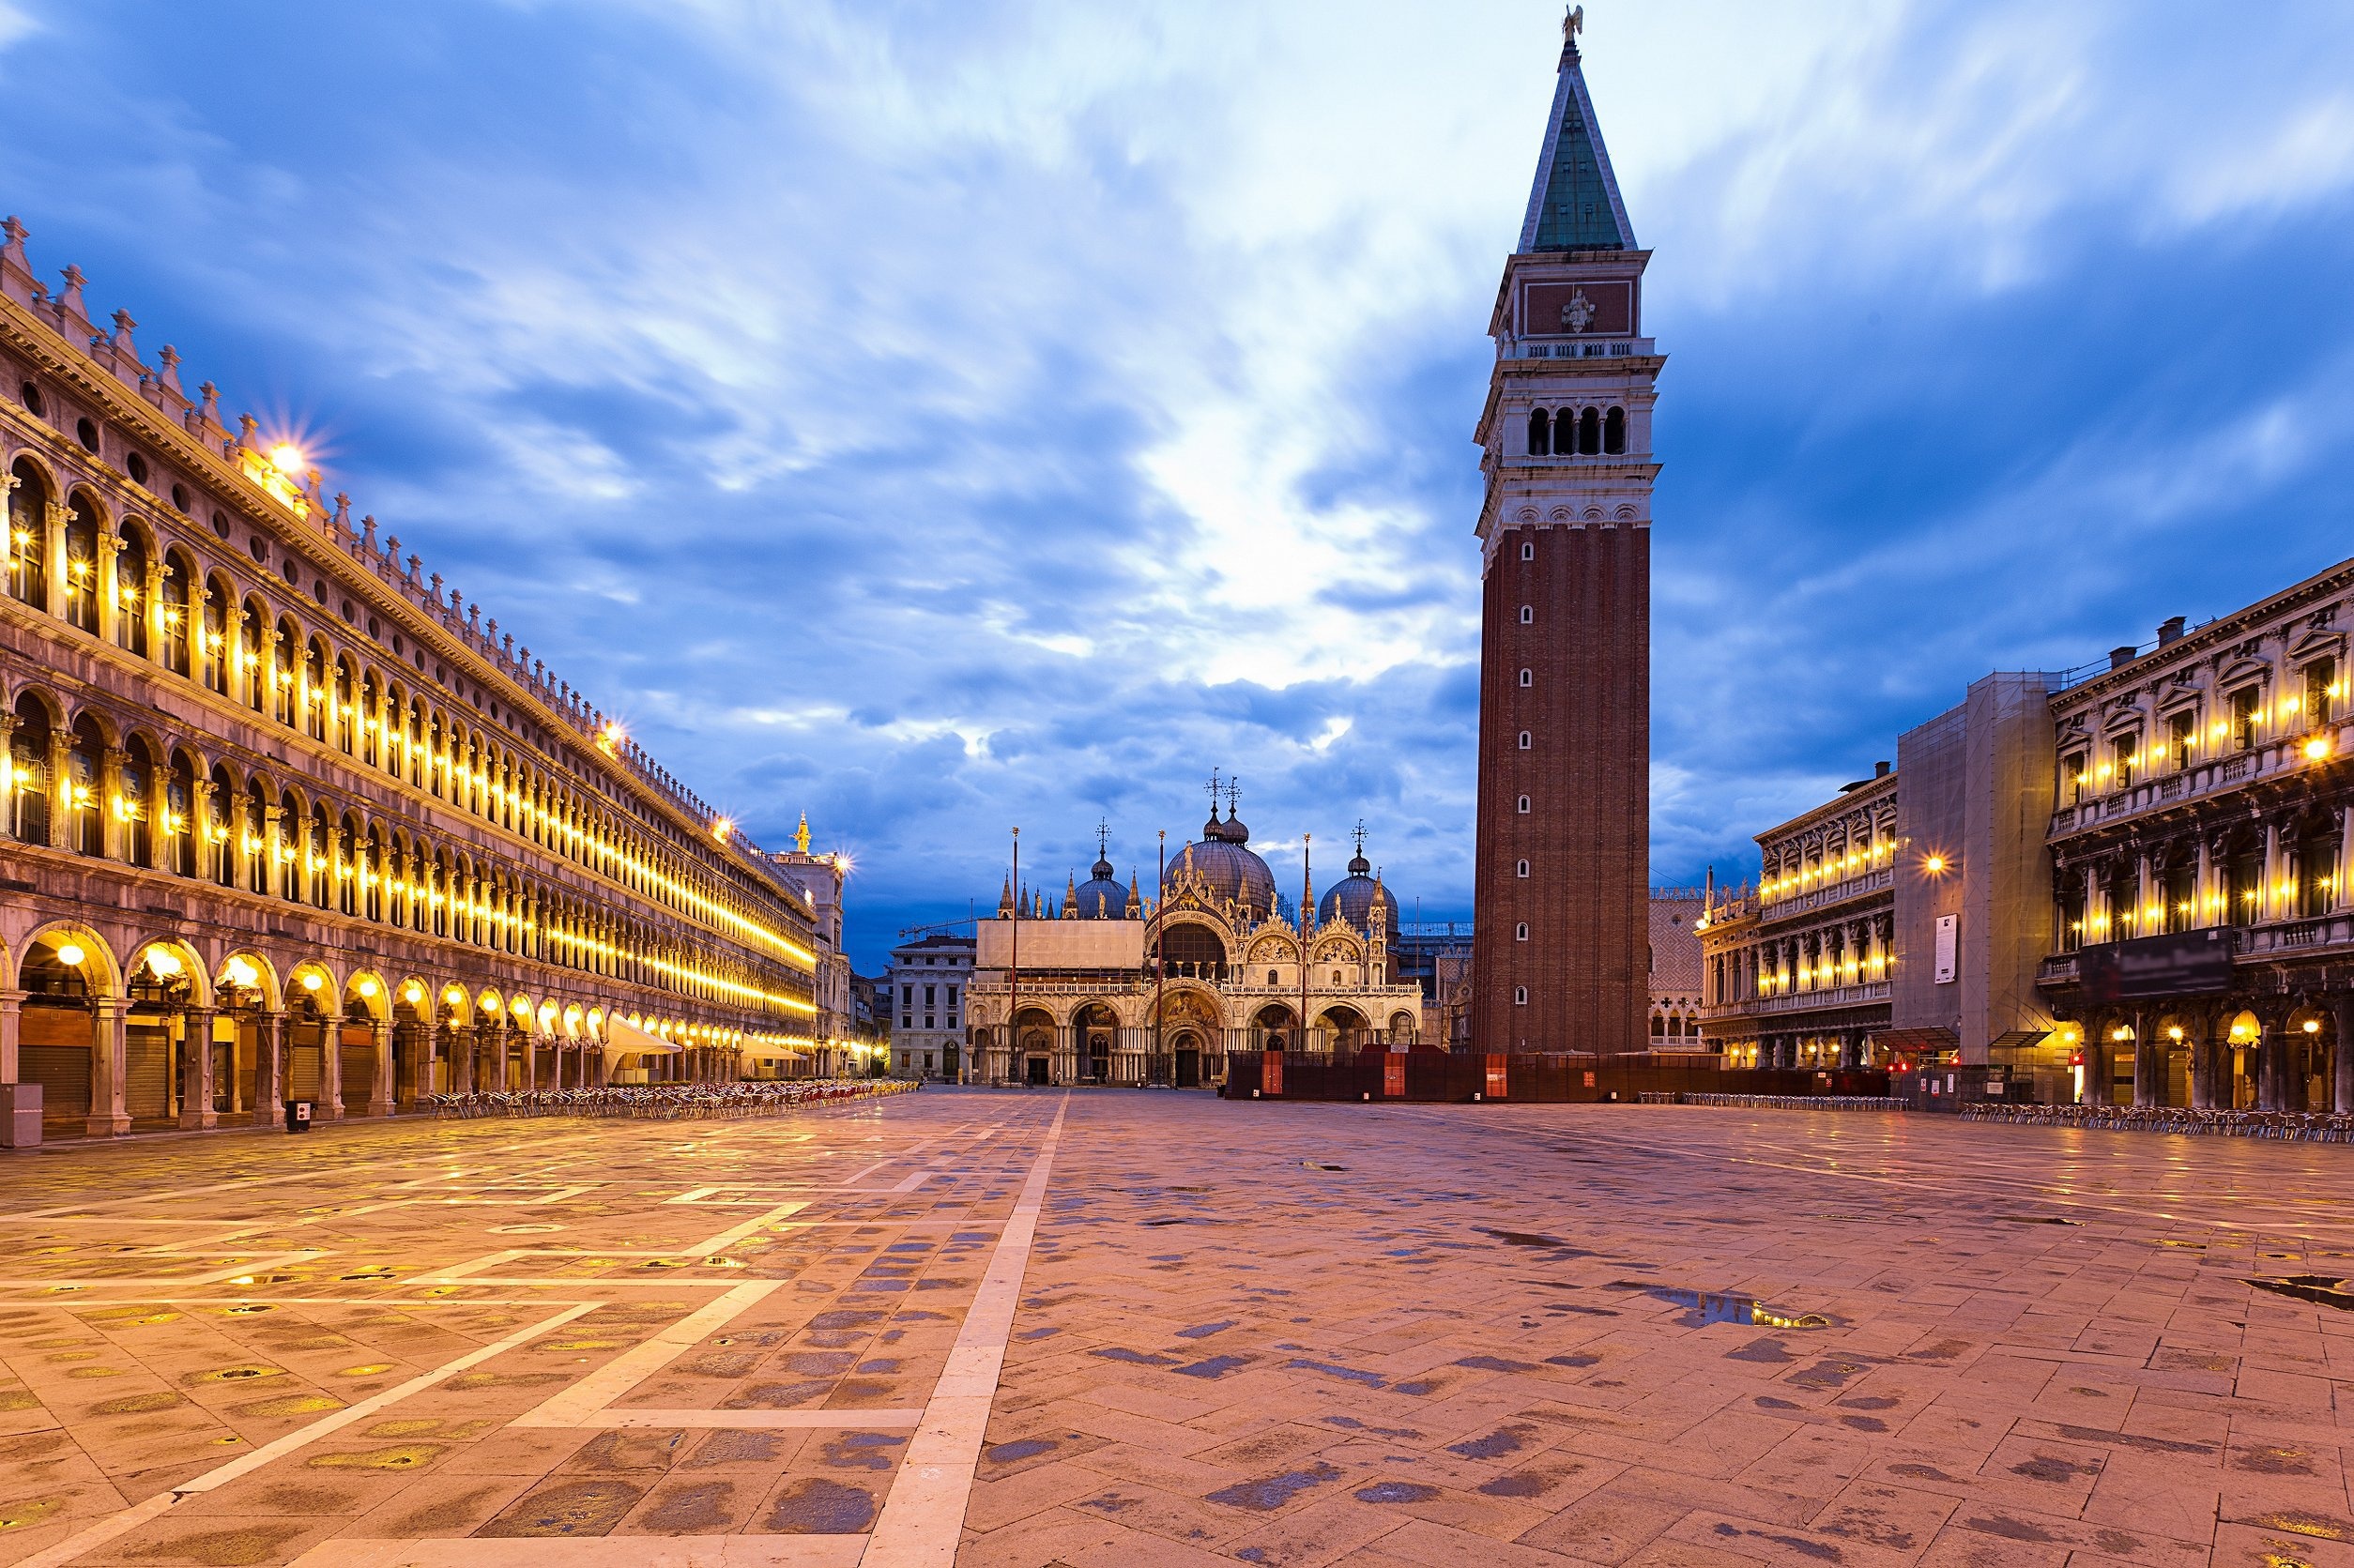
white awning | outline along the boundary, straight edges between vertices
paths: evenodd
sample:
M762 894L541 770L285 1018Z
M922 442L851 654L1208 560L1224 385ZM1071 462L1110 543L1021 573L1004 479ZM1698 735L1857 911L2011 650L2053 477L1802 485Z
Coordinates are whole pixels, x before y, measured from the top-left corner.
M680 1054L684 1047L632 1026L618 1018L608 1017L604 1024L604 1047L608 1054Z

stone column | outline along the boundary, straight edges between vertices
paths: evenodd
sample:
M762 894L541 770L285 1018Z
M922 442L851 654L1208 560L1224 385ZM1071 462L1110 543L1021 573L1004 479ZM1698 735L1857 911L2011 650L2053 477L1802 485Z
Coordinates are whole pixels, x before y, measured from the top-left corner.
M475 1093L475 1044L470 1028L457 1026L443 1026L440 1032L451 1069L451 1092L462 1095Z
M125 639L119 635L119 620L117 560L125 540L102 525L97 533L94 581L97 634L101 640L120 646Z
M2329 999L2334 1035L2332 1060L2331 1109L2341 1114L2354 1114L2354 994L2344 994Z
M2265 827L2264 879L2257 902L2257 921L2267 921L2280 918L2280 905L2285 902L2277 890L2282 874L2282 850L2278 822L2268 821Z
M268 1127L280 1121L288 1087L286 1064L289 1017L284 1012L256 1012L256 1081L254 1112L257 1123Z
M2136 936L2153 934L2146 927L2147 913L2152 902L2153 865L2148 854L2139 854L2135 861L2135 903L2133 930ZM2137 1032L2137 1046L2140 1039Z
M2333 878L2331 906L2332 912L2343 913L2354 910L2354 803L2349 803L2342 809L2341 835L2337 861L2332 873Z
M129 1131L130 1119L126 1107L127 1032L128 1000L116 997L101 997L93 1002L94 1019L90 1110L85 1122L86 1134L92 1137L121 1135Z
M182 1049L181 1104L178 1125L184 1130L208 1130L219 1123L214 1105L215 1088L213 1030L215 1014L212 1009L191 1005L182 1010Z
M389 1020L371 1018L369 1024L374 1047L374 1070L367 1108L369 1116L389 1118L395 1110L395 1073L393 1030Z
M20 1082L20 1057L22 1005L27 992L12 989L0 989L0 1084L12 1085Z
M48 601L52 614L63 618L68 617L69 577L65 544L65 528L69 514L66 506L52 500L44 506L45 535L43 558L48 581Z
M536 1028L527 1028L522 1032L519 1044L522 1066L523 1088L535 1091L539 1087L540 1056Z
M2255 1075L2256 1088L2256 1109L2269 1112L2282 1109L2282 1082L2281 1058L2285 1043L2281 1027L2272 1017L2259 1012L2259 1030L2255 1043L2258 1052Z
M169 668L170 633L164 618L164 601L163 586L166 571L163 556L160 553L146 564L140 613L146 622L147 658Z
M323 1041L319 1101L313 1111L313 1122L337 1120L343 1117L342 1095L342 1031L344 1020L341 1015L327 1017L322 1024Z
M2149 1106L2158 1103L2159 1063L2156 1042L2150 1038L2153 1014L2146 1012L2136 1012L2133 1015L2133 1105ZM2144 867L2146 877L2148 861L2145 857Z
M101 854L107 859L126 862L129 859L130 836L127 825L114 807L123 788L123 769L128 754L119 748L109 746L100 753L94 788L92 807L99 816Z

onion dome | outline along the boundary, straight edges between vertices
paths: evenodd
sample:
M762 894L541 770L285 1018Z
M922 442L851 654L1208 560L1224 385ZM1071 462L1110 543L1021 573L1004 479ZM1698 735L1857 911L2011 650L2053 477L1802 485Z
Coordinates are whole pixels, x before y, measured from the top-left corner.
M1264 912L1275 907L1275 877L1265 862L1242 842L1226 837L1230 823L1215 823L1219 835L1190 845L1164 880L1164 895L1171 890L1186 866L1205 883L1214 896L1232 901L1251 910Z
M1093 867L1091 880L1078 887L1071 896L1076 905L1076 918L1083 920L1118 920L1124 917L1130 899L1129 891L1117 882L1114 868L1108 860L1099 858Z
M1377 915L1385 938L1393 942L1397 939L1396 901L1384 889L1363 852L1364 830L1361 823L1356 831L1356 853L1348 864L1349 876L1328 889L1319 906L1319 918L1323 924L1343 921L1369 934Z

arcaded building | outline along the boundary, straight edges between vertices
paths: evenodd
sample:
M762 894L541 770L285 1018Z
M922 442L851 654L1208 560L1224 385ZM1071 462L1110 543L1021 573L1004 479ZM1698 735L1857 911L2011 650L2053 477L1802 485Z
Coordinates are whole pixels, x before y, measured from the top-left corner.
M87 317L78 270L45 287L28 266L23 228L9 219L0 257L0 460L8 480L5 595L0 595L0 724L6 759L6 879L0 882L0 1098L38 1104L47 1127L99 1134L278 1118L282 1100L314 1101L319 1118L392 1114L436 1091L735 1074L749 1058L801 1057L815 1043L816 906L773 877L757 849L655 764L622 730L364 516L355 520L290 447L271 448L250 417L226 429L213 386L185 391L174 349L143 354L125 311L101 333Z
M1648 728L1652 414L1662 358L1643 330L1641 283L1649 254L1637 248L1582 74L1574 13L1567 23L1555 93L1519 244L1506 262L1489 328L1497 357L1476 434L1487 489L1476 530L1482 552L1482 635L1471 1035L1476 1050L1637 1052L1647 1045Z
M966 1016L979 1082L996 1083L1197 1086L1218 1076L1227 1052L1275 1049L1329 1055L1413 1048L1420 1043L1423 988L1396 970L1397 903L1364 854L1362 833L1346 875L1316 900L1305 875L1291 915L1268 862L1249 847L1249 832L1230 801L1224 820L1214 808L1199 841L1185 844L1169 860L1156 899L1145 900L1135 881L1122 886L1108 859L1098 859L1088 883L1070 885L1059 904L1006 887L995 918L980 921Z

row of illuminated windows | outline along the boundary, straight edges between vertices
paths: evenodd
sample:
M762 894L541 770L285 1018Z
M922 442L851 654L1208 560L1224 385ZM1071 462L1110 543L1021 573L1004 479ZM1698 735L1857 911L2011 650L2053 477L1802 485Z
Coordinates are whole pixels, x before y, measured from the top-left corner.
M2346 694L2337 659L2327 657L2310 662L2300 670L2299 690L2268 704L2259 684L2245 684L2224 694L2223 711L2202 725L2200 708L2194 704L2161 715L2161 735L2153 742L2139 725L2112 735L2102 745L2084 745L2063 754L2059 765L2059 798L2070 803L2132 787L2136 781L2161 771L2181 770L2205 757L2254 749L2265 740L2317 729L2334 721ZM2317 760L2330 756L2332 748L2324 737L2308 741L2308 754Z
M2086 945L2225 925L2252 926L2270 921L2315 918L2330 912L2337 896L2343 847L2342 834L2316 830L2284 845L2278 865L2269 871L2265 847L2253 838L2212 860L2204 887L2195 857L2185 852L2153 865L2146 890L2137 867L2120 864L2105 875L2064 875L2056 893L2056 923L2060 951L2073 951Z
M1620 454L1627 450L1627 416L1623 406L1589 407L1533 408L1527 419L1528 452L1534 456L1553 456Z
M1888 981L1896 962L1892 924L1877 917L1852 927L1841 925L1710 956L1707 974L1709 1000L1718 1004Z
M711 1000L809 1012L785 966L683 942L486 857L436 845L401 819L387 821L277 784L258 772L241 781L222 763L205 769L187 747L163 745L136 731L115 740L97 713L84 711L68 723L50 694L27 690L11 708L5 785L9 833L17 840L147 869Z
M1759 894L1766 902L1801 894L1819 887L1833 886L1888 865L1895 845L1891 824L1876 835L1869 825L1859 825L1845 843L1789 854L1777 861L1770 859L1764 867Z
M346 653L251 591L240 598L224 572L205 572L183 547L159 548L131 519L110 531L91 493L76 487L62 507L54 505L48 477L30 460L20 460L9 474L8 590L20 602L43 611L61 596L60 618L260 714L665 904L778 953L807 963L808 953L753 896L596 798L550 777L489 732L472 727Z

